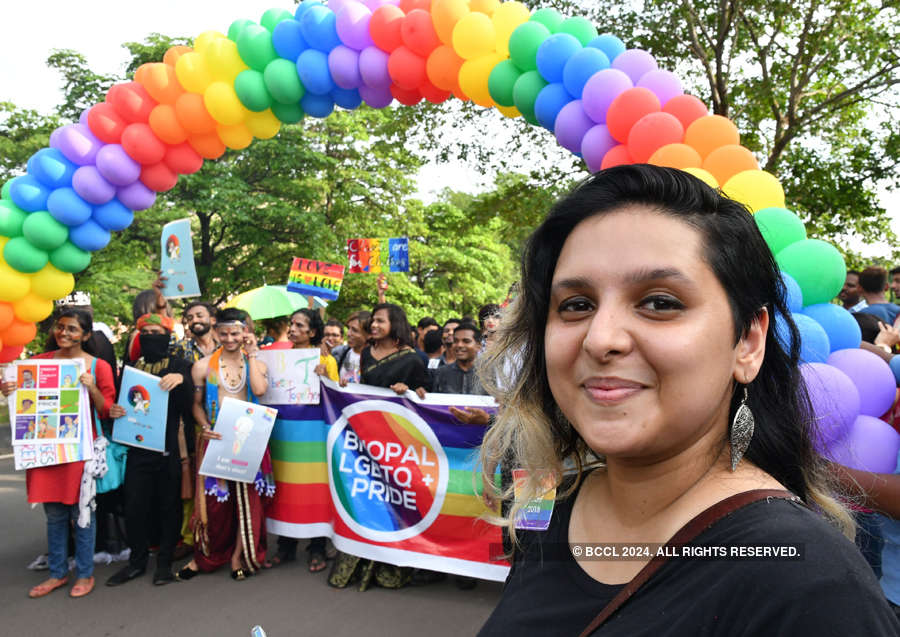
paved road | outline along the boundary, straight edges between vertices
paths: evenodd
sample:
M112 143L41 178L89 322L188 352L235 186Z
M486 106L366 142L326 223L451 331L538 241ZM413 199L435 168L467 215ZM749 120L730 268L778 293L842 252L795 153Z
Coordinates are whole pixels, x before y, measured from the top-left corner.
M260 623L271 637L295 636L362 637L392 636L438 637L475 634L497 603L502 585L483 581L473 591L459 591L450 580L427 587L393 591L375 588L360 594L356 589L335 590L327 586L324 574L309 574L301 562L288 564L242 582L231 581L227 570L162 587L152 587L149 570L145 577L117 588L107 588L101 584L118 566L100 566L94 571L100 585L86 598L73 600L61 589L40 600L27 599L27 590L47 576L24 568L35 556L46 550L45 519L41 507L31 509L25 498L24 473L13 471L11 459L0 460L0 558L0 634L9 637L109 636L247 637L251 626Z

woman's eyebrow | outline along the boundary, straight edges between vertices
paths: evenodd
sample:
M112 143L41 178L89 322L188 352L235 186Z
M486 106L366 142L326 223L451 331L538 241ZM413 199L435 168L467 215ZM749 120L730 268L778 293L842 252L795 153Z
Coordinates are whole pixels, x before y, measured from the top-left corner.
M558 290L564 290L583 289L592 287L591 281L586 277L572 277L561 279L552 283L551 292Z
M693 284L693 281L681 271L673 267L659 267L657 268L644 268L636 270L626 275L625 281L630 284L639 284L649 281L665 279L678 279L686 283Z

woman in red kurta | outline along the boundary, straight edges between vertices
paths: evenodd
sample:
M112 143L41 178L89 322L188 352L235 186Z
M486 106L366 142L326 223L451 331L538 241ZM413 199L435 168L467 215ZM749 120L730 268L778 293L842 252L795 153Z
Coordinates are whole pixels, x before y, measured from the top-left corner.
M66 584L68 580L67 542L70 525L74 530L77 579L70 595L77 598L86 595L93 589L93 556L96 528L95 517L92 510L89 523L85 528L71 523L78 520L80 491L85 462L73 462L64 464L26 470L28 501L32 503L43 503L47 517L48 551L50 578L30 590L29 597L41 597ZM68 309L61 313L54 326L54 335L60 349L34 357L40 359L81 359L86 370L79 379L89 393L92 410L102 418L108 417L108 410L115 400L115 387L112 370L108 363L91 355L88 343L92 332L92 318L83 310ZM5 396L15 390L15 383L3 383L2 390ZM91 424L90 433L93 440L95 424Z

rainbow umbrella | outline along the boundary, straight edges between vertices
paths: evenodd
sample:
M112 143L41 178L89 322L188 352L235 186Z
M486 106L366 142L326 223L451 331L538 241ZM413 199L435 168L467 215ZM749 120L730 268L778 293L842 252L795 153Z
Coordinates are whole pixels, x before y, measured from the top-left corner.
M307 297L298 293L289 291L283 286L265 285L239 294L228 301L224 307L232 307L246 311L252 319L257 320L289 315L298 309L308 306ZM324 308L327 304L321 299L313 297L315 305Z

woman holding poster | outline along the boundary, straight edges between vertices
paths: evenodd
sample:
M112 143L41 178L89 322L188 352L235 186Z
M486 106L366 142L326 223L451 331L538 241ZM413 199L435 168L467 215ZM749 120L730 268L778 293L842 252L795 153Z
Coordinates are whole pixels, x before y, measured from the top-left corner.
M96 528L95 514L91 506L90 490L82 489L82 481L95 479L85 472L85 462L73 462L64 464L31 469L26 472L27 495L29 503L43 503L47 517L48 555L50 578L29 590L29 596L33 598L41 597L68 584L67 540L71 521L73 522L77 578L70 593L71 597L81 597L90 593L94 587L93 562ZM109 408L115 401L115 387L112 370L108 363L95 357L88 343L92 333L92 319L88 312L75 309L63 309L53 327L53 335L60 349L35 356L36 359L71 359L83 361L85 371L78 380L87 389L92 409L92 419L108 417ZM16 389L15 383L3 383L2 392L6 396ZM96 423L92 423L89 438L93 440Z

